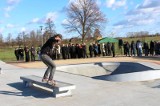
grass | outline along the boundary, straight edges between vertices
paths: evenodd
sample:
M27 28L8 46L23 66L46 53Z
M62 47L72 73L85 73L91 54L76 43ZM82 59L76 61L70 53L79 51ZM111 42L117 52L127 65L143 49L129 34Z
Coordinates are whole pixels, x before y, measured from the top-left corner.
M154 41L160 41L160 36L156 36L152 37L148 37L138 38L140 37L134 38L123 38L123 41L126 41L131 42L133 39L135 41L140 40L140 41L149 43L151 40Z
M7 48L0 48L0 60L7 62L8 61L15 61L16 59L14 53L14 48L9 47Z

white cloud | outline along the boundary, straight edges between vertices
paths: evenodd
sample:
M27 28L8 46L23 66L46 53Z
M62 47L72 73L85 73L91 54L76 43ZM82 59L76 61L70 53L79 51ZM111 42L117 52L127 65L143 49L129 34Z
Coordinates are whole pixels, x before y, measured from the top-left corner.
M40 18L35 18L31 20L28 24L32 24L41 23L41 22Z
M0 24L4 23L2 22L4 21L0 20Z
M156 21L153 19L142 19L138 20L135 20L138 26L139 25L146 25L154 23Z
M11 12L20 1L21 0L7 0L7 5L4 9L4 14L6 18L10 17L9 12Z
M46 14L47 15L41 18L35 18L31 20L28 24L43 24L47 22L48 20L49 19L54 22L58 16L58 13L56 12L50 12Z
M13 8L13 6L7 6L7 7L3 9L7 12L8 12L12 10Z
M140 4L138 8L140 9L141 8L152 8L159 7L160 5L160 1L158 0L144 0L144 1L141 5Z
M78 4L81 2L78 0L68 0L68 4L74 3L74 4L78 6ZM101 0L95 0L96 3L99 7L102 3ZM86 1L87 1L88 0L86 0Z
M7 18L11 17L10 16L9 12L13 10L14 7L12 6L6 6L8 7L4 8L4 16Z
M115 24L113 25L115 26L124 25L125 27L128 26L139 26L148 25L157 24L155 23L159 22L160 14L160 0L144 0L144 2L143 2L137 6L136 7L135 9L128 11L125 15L125 19L122 21L118 22Z
M77 1L75 0L69 0L69 4Z
M107 7L112 8L112 7L115 3L115 0L108 0L106 1L107 5L106 3Z
M57 12L49 12L48 14L47 12L46 19L45 17L46 21L49 19L52 21L56 21L54 20L56 19L58 15Z
M22 32L26 32L28 30L24 27L23 27L19 30Z
M66 19L65 18L62 22L62 24L68 24L68 20Z
M100 6L102 3L100 0L96 0L97 5Z
M3 33L4 29L2 26L0 29L0 33Z
M8 24L7 23L6 28L14 28L16 26L12 24Z
M19 3L21 1L19 0L7 0L7 4L10 5L14 5Z
M3 14L5 15L4 16L7 18L11 17L10 16L8 12L7 12Z
M39 21L40 19L39 18L35 18L31 21L34 23L40 22Z
M120 7L125 7L126 9L126 0L106 0L106 6L109 8L116 9Z
M122 1L117 1L115 4L116 7L119 7L127 5L126 4L126 0L120 0Z

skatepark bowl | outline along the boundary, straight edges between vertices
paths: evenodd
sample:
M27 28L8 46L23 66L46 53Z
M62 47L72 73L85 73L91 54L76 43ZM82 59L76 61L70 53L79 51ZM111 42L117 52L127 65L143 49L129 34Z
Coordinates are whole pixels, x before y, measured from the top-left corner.
M100 80L113 81L119 82L132 81L142 81L158 79L160 78L160 65L152 63L146 62L121 62L107 63L103 62L101 63L90 63L86 64L70 65L61 66L57 67L57 70L73 74L89 77Z

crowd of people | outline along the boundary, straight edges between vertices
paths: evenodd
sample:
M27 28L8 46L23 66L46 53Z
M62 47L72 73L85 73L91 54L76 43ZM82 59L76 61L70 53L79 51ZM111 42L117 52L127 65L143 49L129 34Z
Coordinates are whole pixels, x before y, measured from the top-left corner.
M128 42L124 42L123 46L124 50L124 55L129 56L143 56L144 53L144 56L150 56L148 55L152 56L156 55L160 55L160 42L152 41L148 42L150 43L144 42L140 42L142 41L138 40L135 42L133 41L129 44Z
M32 45L30 49L28 46L23 47L25 48L19 47L20 48L15 48L15 51L14 51L17 61L24 61L25 60L27 62L31 61L35 61L36 59L37 54L38 56L38 60L40 60L40 56L39 58L40 52L40 47L38 47L37 51L36 48L33 46Z
M89 58L103 56L110 56L115 57L115 43L111 43L110 42L101 44L97 43L92 43L89 45L87 47L85 43L81 44L74 44L70 43L68 44L54 45L51 51L50 56L53 60L66 59L85 58ZM119 45L119 48L122 54L122 55L129 56L149 56L160 55L160 42L152 41L148 42L150 43L142 42L139 40L136 41L133 41L130 43L126 41L127 42L120 41L118 45ZM37 60L40 60L40 51L41 47L38 47L37 49L33 46L29 47L25 46L24 48L20 47L15 49L15 55L17 60L22 60L27 62L36 60L36 57L38 57Z

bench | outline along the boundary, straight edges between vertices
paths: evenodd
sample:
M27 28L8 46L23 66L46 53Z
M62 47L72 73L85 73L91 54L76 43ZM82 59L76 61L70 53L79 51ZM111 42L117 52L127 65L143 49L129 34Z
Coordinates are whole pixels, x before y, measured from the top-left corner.
M42 82L42 77L37 76L33 75L28 75L30 76L21 76L20 79L23 80L23 83L25 87L29 87L34 86L42 88L46 90L52 91L53 92L53 96L55 97L70 96L72 95L71 90L76 88L76 86L72 84L64 82L58 81L56 81L57 83L55 86L47 84L46 82ZM36 86L37 85L39 86Z

